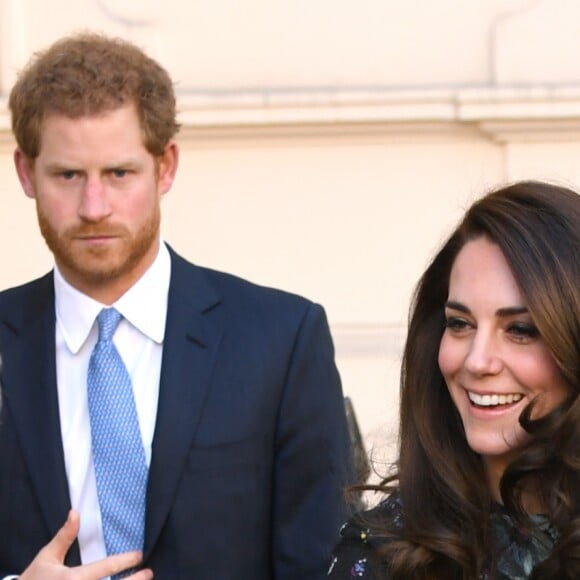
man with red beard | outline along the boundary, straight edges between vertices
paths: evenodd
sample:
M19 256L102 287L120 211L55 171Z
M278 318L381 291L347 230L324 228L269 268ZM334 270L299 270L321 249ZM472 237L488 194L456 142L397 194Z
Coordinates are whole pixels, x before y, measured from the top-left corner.
M25 194L35 200L40 230L54 256L55 268L44 277L0 294L0 349L3 359L3 404L0 421L0 577L27 580L118 578L145 579L303 580L323 578L342 512L341 492L350 472L348 444L340 382L334 363L330 335L323 309L305 299L187 263L160 239L160 199L171 188L179 161L173 85L165 70L132 44L91 33L62 39L30 62L11 92L9 104L16 141L15 166Z

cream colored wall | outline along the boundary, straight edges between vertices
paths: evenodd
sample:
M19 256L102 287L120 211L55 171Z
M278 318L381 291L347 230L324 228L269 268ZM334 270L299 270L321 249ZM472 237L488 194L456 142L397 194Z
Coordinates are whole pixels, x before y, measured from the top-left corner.
M166 66L177 82L181 122L181 166L176 184L163 203L165 239L191 260L306 295L327 307L346 393L351 396L369 447L395 441L398 371L408 304L413 285L436 247L470 201L492 185L515 178L538 177L580 185L580 74L576 65L580 51L580 37L573 28L580 18L580 4L573 0L337 0L166 0L161 4L150 0L0 0L0 246L4 249L0 288L24 281L50 268L51 259L37 232L33 204L22 195L10 162L13 147L5 99L17 72L33 52L74 29L89 28L133 39Z

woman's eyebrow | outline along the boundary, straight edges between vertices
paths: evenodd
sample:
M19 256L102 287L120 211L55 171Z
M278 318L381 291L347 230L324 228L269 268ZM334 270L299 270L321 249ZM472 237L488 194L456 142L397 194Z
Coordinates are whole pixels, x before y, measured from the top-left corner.
M445 303L445 307L451 309L460 311L469 314L471 313L470 309L466 306L459 302L454 301L450 300Z
M511 307L500 308L496 311L496 315L500 317L517 315L522 314L528 314L528 308L524 306L515 306Z
M511 307L504 307L496 310L495 315L499 317L505 317L528 313L528 308L524 306L513 306ZM462 303L452 300L445 302L445 307L451 309L459 311L467 314L471 314L471 310Z

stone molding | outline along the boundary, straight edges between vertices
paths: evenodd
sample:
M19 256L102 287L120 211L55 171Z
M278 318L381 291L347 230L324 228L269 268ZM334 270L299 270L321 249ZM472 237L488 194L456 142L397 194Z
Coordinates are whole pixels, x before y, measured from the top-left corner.
M399 324L387 323L344 323L332 324L331 329L337 357L342 359L355 358L381 358L400 359L406 334L406 328Z
M182 139L256 137L267 136L283 137L317 135L398 135L417 139L444 134L464 134L468 132L499 142L526 140L580 140L580 86L556 87L468 88L453 90L398 91L386 90L316 90L308 91L189 94L178 94ZM12 142L6 96L0 99L0 146Z

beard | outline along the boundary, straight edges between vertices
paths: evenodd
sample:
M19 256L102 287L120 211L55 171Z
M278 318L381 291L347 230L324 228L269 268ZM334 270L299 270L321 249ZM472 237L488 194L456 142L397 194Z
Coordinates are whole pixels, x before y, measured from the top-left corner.
M68 281L76 286L75 281L81 282L83 286L101 286L119 280L125 276L129 278L140 269L141 264L157 240L160 224L160 209L157 203L136 232L132 232L125 226L118 224L85 224L69 228L61 232L57 231L49 219L37 204L37 215L40 231L61 270L67 273L66 278L73 278ZM80 244L76 239L87 236L113 236L117 238L113 248L109 245L99 246L91 246Z

